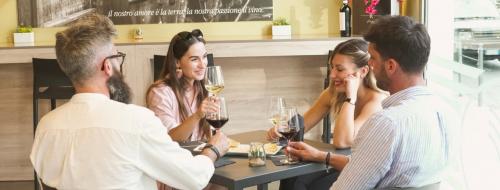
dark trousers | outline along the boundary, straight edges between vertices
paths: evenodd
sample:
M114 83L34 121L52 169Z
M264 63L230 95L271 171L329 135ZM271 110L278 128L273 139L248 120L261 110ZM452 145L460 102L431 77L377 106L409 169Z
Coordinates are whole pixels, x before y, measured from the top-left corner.
M324 171L318 172L306 175L285 179L280 181L280 185L279 190L328 190L338 177L340 172L334 170L330 170L329 174Z

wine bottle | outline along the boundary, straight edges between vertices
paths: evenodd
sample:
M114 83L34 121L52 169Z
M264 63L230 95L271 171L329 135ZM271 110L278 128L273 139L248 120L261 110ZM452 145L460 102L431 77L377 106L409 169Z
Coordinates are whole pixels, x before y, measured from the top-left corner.
M351 9L348 4L348 0L343 0L343 5L340 10L339 15L340 34L341 34L342 37L350 37L351 35Z

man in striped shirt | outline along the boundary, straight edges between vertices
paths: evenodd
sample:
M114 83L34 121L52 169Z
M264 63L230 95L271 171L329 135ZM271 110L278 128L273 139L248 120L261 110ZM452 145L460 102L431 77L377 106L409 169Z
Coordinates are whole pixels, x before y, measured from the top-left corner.
M323 152L303 143L291 143L288 151L302 159L323 162L342 172L330 189L350 189L348 190L401 187L420 187L424 186L433 187L439 186L442 174L445 169L450 158L451 142L452 135L451 128L457 126L453 123L456 119L453 110L427 88L423 74L430 52L430 38L424 26L415 22L408 17L398 16L386 16L378 19L364 36L369 43L368 50L371 56L369 63L374 72L378 87L390 92L391 96L383 101L383 110L373 115L363 126L359 131L353 144L351 157Z

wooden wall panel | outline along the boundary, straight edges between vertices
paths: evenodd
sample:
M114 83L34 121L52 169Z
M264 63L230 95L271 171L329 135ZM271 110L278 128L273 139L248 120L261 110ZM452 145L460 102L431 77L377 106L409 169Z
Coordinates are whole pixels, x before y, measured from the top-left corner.
M32 101L32 67L30 62L25 64L4 64L0 65L0 139L0 181L11 180L23 180L32 178L32 168L29 159L29 155L31 148L33 136ZM49 101L44 100L40 102L40 115L47 113L50 108Z
M222 130L226 133L231 134L260 129L267 129L271 126L266 115L267 109L271 96L280 96L284 97L287 105L297 107L299 113L303 114L313 103L315 99L323 89L323 78L325 75L325 68L323 67L326 61L326 56L290 56L288 57L269 57L247 58L215 58L214 63L222 67L225 83L225 87L222 94L226 99L228 106L230 117L229 121ZM320 131L320 127L317 127L308 134L308 138L319 139Z

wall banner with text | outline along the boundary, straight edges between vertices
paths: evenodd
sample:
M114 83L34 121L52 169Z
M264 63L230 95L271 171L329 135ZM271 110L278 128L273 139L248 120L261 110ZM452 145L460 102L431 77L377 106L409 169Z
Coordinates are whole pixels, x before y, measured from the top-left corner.
M273 4L272 0L18 0L18 17L19 25L29 25L35 27L53 27L66 25L89 13L96 12L108 16L116 24L151 24L174 23L211 22L228 22L251 21L268 21L272 20L273 15Z

